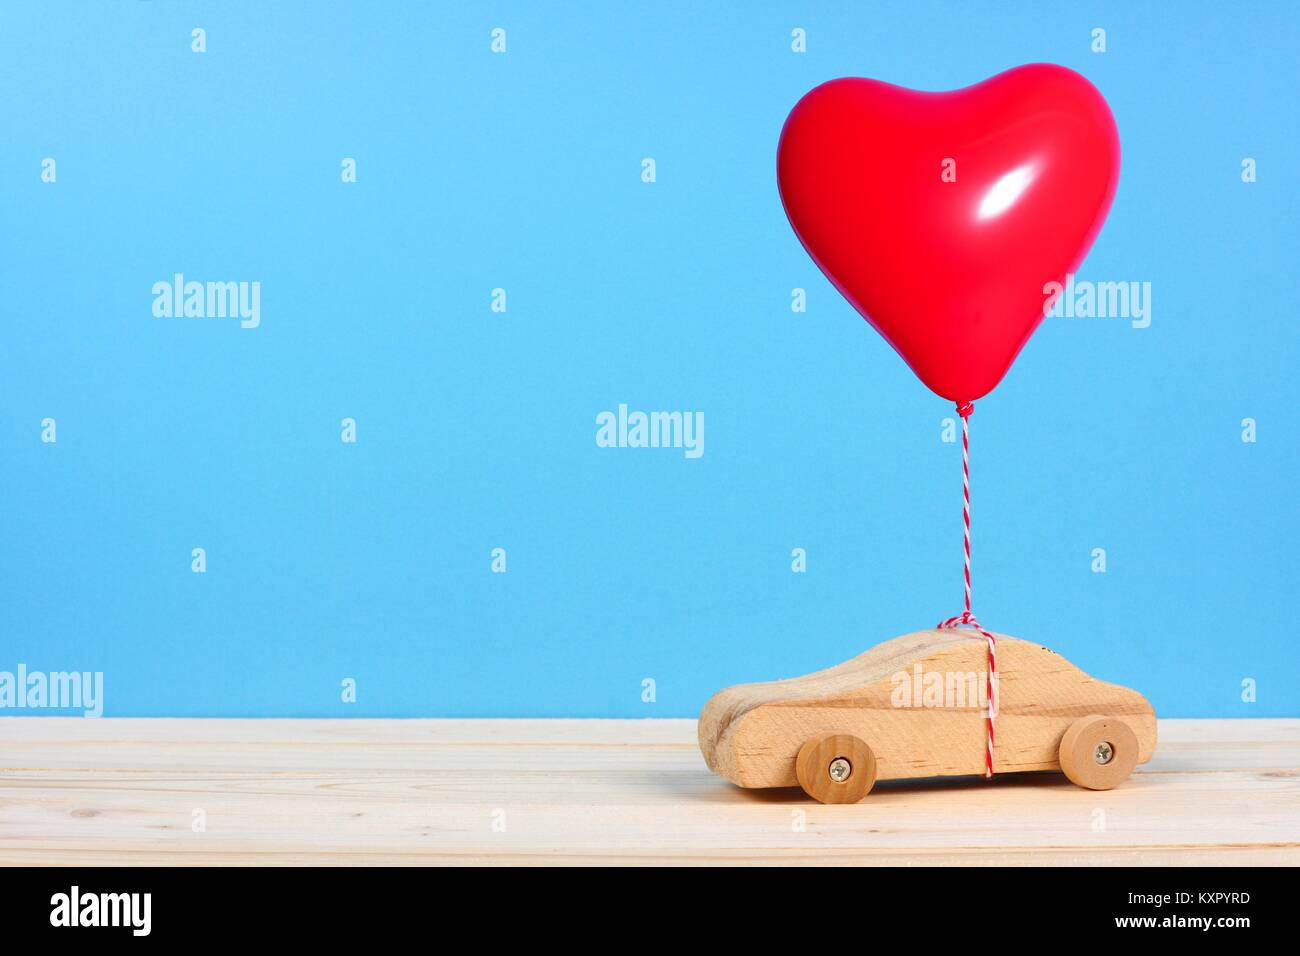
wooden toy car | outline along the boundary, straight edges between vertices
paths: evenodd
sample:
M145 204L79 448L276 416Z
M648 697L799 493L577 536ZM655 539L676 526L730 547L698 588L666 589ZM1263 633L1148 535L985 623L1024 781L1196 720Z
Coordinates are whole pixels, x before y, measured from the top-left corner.
M798 678L732 686L712 696L701 713L698 726L700 749L709 768L742 788L800 787L822 803L851 803L860 800L878 780L984 774L986 757L985 697L987 662L986 642L968 630L925 630L891 639L842 664ZM1135 765L1150 760L1156 745L1156 716L1150 703L1136 691L1095 679L1043 646L997 633L997 699L994 773L1061 769L1078 786L1098 790L1111 789L1128 777Z

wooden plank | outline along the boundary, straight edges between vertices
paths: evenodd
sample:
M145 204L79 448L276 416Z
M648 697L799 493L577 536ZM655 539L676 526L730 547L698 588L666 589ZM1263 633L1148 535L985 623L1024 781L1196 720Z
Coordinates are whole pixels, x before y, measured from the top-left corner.
M0 864L543 864L547 863L1020 864L1300 864L1300 720L1161 720L1156 756L1113 792L1081 791L1056 773L880 782L861 804L823 807L794 790L744 791L708 772L697 749L695 720L186 720L7 718L0 721ZM195 832L196 811L206 827Z

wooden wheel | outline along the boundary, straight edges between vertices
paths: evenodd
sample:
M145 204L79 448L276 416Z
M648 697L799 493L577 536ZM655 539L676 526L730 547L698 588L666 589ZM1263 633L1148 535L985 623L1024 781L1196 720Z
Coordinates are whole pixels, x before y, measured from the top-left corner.
M1138 742L1133 730L1123 720L1099 715L1091 715L1077 719L1067 730L1059 746L1059 760L1066 777L1080 787L1095 790L1111 790L1128 777L1137 763L1138 753Z
M803 790L813 799L826 804L856 803L871 790L876 778L876 760L869 746L856 736L840 733L826 733L811 738L802 745L796 758L796 776Z

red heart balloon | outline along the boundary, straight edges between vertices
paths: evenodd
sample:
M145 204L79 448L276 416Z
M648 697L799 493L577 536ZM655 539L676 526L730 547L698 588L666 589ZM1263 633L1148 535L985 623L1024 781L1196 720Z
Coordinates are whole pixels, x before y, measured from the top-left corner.
M967 88L949 92L920 92L864 78L836 79L813 89L796 104L783 128L778 149L778 181L787 216L806 250L839 291L888 340L930 390L961 404L982 397L998 384L1045 314L1046 284L1061 281L1078 267L1105 220L1119 179L1119 141L1113 118L1101 94L1082 76L1058 65L1037 64L1018 67Z

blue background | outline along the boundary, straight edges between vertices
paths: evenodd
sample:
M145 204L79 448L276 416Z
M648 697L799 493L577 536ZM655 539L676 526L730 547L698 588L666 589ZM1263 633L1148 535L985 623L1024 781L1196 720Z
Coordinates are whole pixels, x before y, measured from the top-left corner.
M1119 4L373 4L108 2L0 6L0 200L3 204L0 351L0 669L104 670L107 715L688 716L724 684L805 673L960 610L960 452L939 438L950 405L929 393L813 267L785 221L774 183L774 146L787 109L817 82L857 74L930 90L962 87L1021 62L1054 61L1084 72L1111 102L1125 152L1118 198L1079 279L1152 282L1152 326L1134 330L1126 319L1049 319L972 420L976 611L989 627L1046 643L1086 670L1144 691L1163 716L1294 716L1300 713L1300 655L1296 649L1297 433L1297 10L1292 4L1191 4L1172 16ZM618 406L705 412L705 454L596 447L595 414ZM151 285L172 277L262 282L262 323L152 317ZM490 573L491 548L508 549L509 573ZM791 314L791 288L808 289L808 313ZM340 442L341 418L358 420L358 444ZM359 182L340 182L341 158L356 157ZM508 290L508 314L489 311L492 288ZM208 573L191 573L191 548L207 548ZM39 441L44 417L58 419L58 444ZM495 26L508 29L508 53L489 52ZM808 53L790 52L792 28L808 30ZM790 572L793 547L808 550L807 574ZM1107 53L1090 52L1092 27L1107 29ZM340 702L342 678L358 680L357 703ZM1240 181L1245 156L1258 160L1258 183ZM207 53L190 52L194 26L207 29ZM45 156L57 159L57 184L40 182ZM1258 420L1258 443L1241 442L1244 417ZM1245 677L1258 680L1258 703L1240 701ZM1107 549L1108 572L1091 573L1094 547ZM645 156L657 160L657 183L640 181ZM657 681L657 702L640 699L645 677Z

